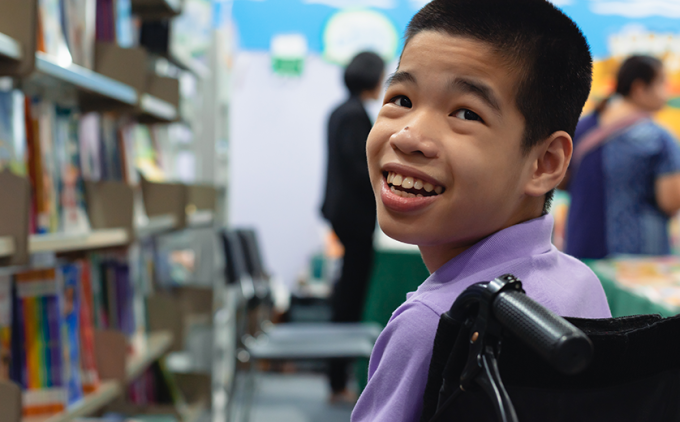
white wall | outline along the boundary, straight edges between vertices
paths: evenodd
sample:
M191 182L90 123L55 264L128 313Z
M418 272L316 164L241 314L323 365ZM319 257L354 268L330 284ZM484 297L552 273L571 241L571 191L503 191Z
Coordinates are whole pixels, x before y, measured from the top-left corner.
M319 211L325 181L326 125L329 114L346 96L340 67L326 63L317 56L311 56L305 61L304 73L301 78L283 78L272 73L269 53L260 52L241 52L236 55L232 82L233 86L230 110L229 183L229 210L230 226L251 225L259 230L265 260L270 270L291 286L301 270L305 269L311 255L322 248L324 224Z

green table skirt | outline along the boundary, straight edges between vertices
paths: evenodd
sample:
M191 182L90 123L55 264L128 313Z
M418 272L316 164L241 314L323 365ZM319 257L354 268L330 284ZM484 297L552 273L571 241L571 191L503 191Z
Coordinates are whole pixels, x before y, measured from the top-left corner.
M408 251L376 251L373 270L368 289L363 316L363 320L367 322L375 322L385 326L393 313L406 299L406 294L417 289L420 284L430 275L419 253ZM359 383L360 390L364 389L367 379L368 359L362 359L357 362L356 376Z

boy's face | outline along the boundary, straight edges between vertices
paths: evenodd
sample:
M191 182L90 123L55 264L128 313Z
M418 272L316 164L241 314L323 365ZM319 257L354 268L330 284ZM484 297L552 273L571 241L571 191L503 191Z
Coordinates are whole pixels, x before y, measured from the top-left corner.
M399 68L386 92L382 108L367 141L367 153L370 176L377 202L379 224L387 235L401 241L419 245L428 268L432 271L479 240L499 230L540 215L540 208L535 207L537 197L529 198L524 189L532 176L535 162L532 154L523 155L521 146L524 130L524 119L515 104L514 89L517 83L515 73L495 55L487 44L468 38L450 36L439 32L425 31L413 37L404 50ZM437 255L428 261L426 253Z

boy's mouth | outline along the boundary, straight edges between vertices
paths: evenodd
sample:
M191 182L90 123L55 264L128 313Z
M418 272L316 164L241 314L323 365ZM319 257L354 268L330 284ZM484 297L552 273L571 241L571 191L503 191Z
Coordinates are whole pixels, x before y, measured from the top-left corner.
M445 188L422 180L411 176L406 176L392 171L388 172L386 171L382 173L387 182L389 189L395 194L401 197L407 198L424 197L436 196L444 192Z

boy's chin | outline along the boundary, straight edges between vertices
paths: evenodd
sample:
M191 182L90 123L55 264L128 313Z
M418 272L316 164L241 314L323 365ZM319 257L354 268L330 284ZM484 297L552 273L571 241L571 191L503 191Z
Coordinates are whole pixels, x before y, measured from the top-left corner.
M389 237L399 242L417 246L427 242L423 237L422 233L419 233L411 227L392 221L382 221L379 218L379 225L382 231Z

